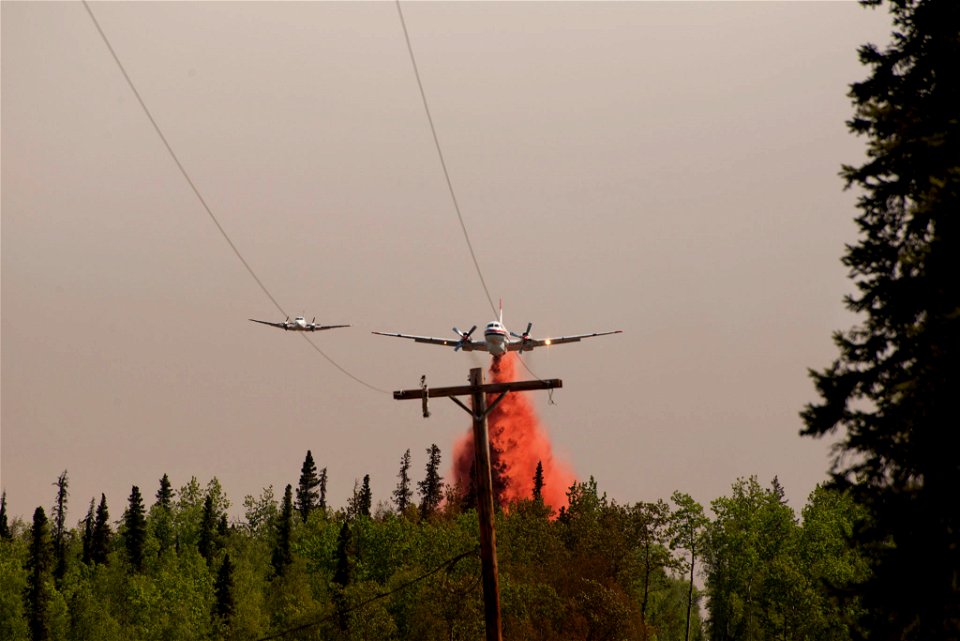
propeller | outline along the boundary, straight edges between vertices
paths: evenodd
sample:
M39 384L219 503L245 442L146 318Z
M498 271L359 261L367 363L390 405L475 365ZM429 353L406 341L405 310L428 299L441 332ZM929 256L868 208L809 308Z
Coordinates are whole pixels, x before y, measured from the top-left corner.
M530 339L530 332L532 328L532 321L530 324L529 322L525 331L521 336L513 332L510 332L511 335L521 340L521 344L518 353L522 353L527 343Z
M316 318L314 315L312 322L311 320L311 325L316 325Z
M460 340L458 341L454 349L455 351L459 351L466 342L469 341L470 337L477 327L475 324L469 331L463 332L456 327L452 328L454 332L460 336Z

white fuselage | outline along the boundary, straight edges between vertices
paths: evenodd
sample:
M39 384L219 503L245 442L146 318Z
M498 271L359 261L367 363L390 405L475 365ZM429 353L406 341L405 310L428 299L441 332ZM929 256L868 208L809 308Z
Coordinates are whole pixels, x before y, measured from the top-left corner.
M493 321L487 324L484 333L487 350L492 356L501 356L508 350L507 345L509 341L508 337L509 335L506 329L500 321Z
M304 317L296 317L292 322L288 324L288 329L297 330L302 330L306 329L307 324Z

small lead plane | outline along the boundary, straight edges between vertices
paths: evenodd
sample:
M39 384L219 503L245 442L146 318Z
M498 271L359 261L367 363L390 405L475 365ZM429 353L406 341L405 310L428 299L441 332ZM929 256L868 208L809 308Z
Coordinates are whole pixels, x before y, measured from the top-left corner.
M336 328L349 327L349 325L321 325L316 323L316 316L311 323L306 322L304 317L298 316L292 322L288 316L284 322L272 322L254 319L247 320L283 329L286 331L302 331L309 332L333 329Z
M531 338L530 333L533 324L529 322L523 335L508 331L503 323L503 311L501 302L499 318L488 323L484 328L484 340L471 340L471 336L477 328L476 324L466 332L454 327L452 331L458 335L459 339L450 339L409 335L397 333L373 331L374 334L412 339L416 342L454 347L454 351L485 351L498 358L509 351L523 352L532 350L537 347L544 347L559 344L577 342L585 338L621 333L623 330L618 330L549 338Z

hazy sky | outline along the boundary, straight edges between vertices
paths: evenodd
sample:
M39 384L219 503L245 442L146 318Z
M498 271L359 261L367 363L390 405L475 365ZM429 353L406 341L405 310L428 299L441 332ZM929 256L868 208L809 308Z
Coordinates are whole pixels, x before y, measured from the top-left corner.
M151 502L164 472L176 487L218 476L239 515L244 495L296 482L307 448L329 473L328 500L344 506L356 479L370 473L375 501L390 498L404 449L412 449L415 480L421 479L430 443L441 446L446 473L454 440L469 427L469 418L450 401L436 399L425 421L416 402L395 402L387 391L415 387L423 373L432 386L458 385L490 357L371 335L371 329L451 337L450 326L482 325L493 317L456 219L393 2L272 2L92 3L92 8L148 106L206 201L253 269L287 312L354 327L312 335L317 346L349 372L384 392L375 392L339 372L297 335L250 323L247 318L282 319L216 229L159 140L80 2L2 3L2 482L11 515L28 517L37 505L51 508L58 473L69 470L71 524L83 517L90 499L104 491L116 519L135 484ZM564 380L552 406L542 391L533 397L558 453L620 503L659 499L681 489L704 503L727 493L736 478L756 474L764 484L777 475L797 508L829 469L829 443L798 437L800 409L816 395L805 370L826 366L836 355L830 333L853 323L841 300L853 288L838 258L854 236L855 192L844 192L839 165L861 160L864 144L846 131L848 85L867 74L855 58L858 44L887 41L888 17L850 2L468 3L412 2L402 6L450 176L492 298L504 298L505 323L518 332L531 320L536 336L623 328L625 333L530 353L526 362L539 377Z

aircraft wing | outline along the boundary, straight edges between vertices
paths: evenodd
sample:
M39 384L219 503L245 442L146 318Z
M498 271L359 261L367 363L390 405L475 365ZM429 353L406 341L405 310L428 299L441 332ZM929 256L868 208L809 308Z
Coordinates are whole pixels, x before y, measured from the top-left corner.
M559 344L577 342L585 338L622 333L622 330L599 332L550 338L537 339L529 338L525 342L517 341L509 343L508 348L511 351L518 351L523 345L523 351L528 351L536 347L541 347Z
M285 323L281 322L273 322L265 321L254 319L247 319L251 321L275 327L282 328L286 327Z
M416 341L414 342L454 347L460 342L455 339L409 335L398 333L393 333L374 331L371 333L380 335L404 338ZM461 349L464 351L475 351L473 350L485 351L486 347L485 341L467 341L462 344Z
M350 327L350 325L312 325L308 327L308 331L319 331L332 329L339 328Z

